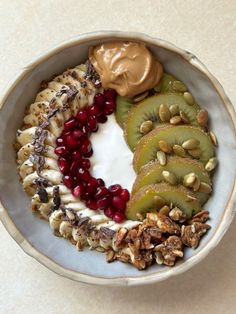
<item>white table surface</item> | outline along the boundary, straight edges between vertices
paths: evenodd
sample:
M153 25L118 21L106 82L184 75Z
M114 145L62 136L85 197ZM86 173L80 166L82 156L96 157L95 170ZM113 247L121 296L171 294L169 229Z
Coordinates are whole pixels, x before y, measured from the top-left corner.
M89 0L0 0L0 85L1 89L14 76L18 69L29 63L31 59L51 48L59 42L83 32L106 29L138 31L168 40L177 45L196 54L219 80L233 103L236 104L236 0L160 0ZM213 313L236 314L236 219L229 230L217 248L203 261L193 269L177 277L155 285L123 289L91 286L77 283L60 277L47 269L25 254L12 239L0 223L0 313L69 313L91 314L150 313L191 313Z

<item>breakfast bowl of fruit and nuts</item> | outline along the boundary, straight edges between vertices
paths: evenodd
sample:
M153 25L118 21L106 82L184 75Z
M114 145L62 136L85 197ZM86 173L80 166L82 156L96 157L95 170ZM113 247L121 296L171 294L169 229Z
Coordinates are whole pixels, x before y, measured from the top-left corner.
M189 269L205 257L217 244L229 226L234 214L235 199L236 151L236 121L234 109L220 84L194 55L178 48L167 42L137 33L115 32L100 32L82 35L62 44L40 57L23 70L10 85L1 99L0 122L0 178L1 220L9 232L24 251L55 272L78 281L97 284L118 285L145 284L160 281Z

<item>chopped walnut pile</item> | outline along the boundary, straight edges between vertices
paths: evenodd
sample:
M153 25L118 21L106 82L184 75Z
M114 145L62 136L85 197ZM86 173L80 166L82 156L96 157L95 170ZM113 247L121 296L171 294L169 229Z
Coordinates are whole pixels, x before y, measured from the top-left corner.
M209 217L209 213L206 211L202 211L195 215L190 221L186 221L186 217L179 208L175 207L169 212L169 216L159 213L147 213L146 218L139 226L130 230L122 228L116 233L113 247L107 251L107 261L110 262L117 260L127 263L130 263L140 270L145 269L155 262L159 264L163 264L169 266L174 266L177 260L184 257L184 245L196 248L202 235L207 232L210 226L204 223Z
M178 236L170 236L168 239L161 244L155 247L155 252L156 262L159 264L164 264L170 266L174 266L175 262L178 257L183 257L183 244L181 240Z
M181 231L181 237L183 244L192 248L196 248L198 246L200 239L210 228L211 227L207 224L202 223L198 222L193 222L192 224L187 226L183 225Z

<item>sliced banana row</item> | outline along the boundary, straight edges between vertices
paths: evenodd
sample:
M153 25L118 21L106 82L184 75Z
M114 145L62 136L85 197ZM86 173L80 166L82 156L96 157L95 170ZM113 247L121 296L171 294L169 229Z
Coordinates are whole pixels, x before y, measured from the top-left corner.
M64 220L65 213L60 209L50 212L53 205L53 187L58 185L61 201L68 208L77 213L80 218L90 217L92 223L96 225L99 230L102 227L109 227L115 232L122 226L112 221L101 211L94 211L89 209L77 198L72 195L70 190L63 184L63 177L58 167L57 160L58 158L54 152L54 148L56 143L56 139L60 134L62 130L64 122L69 119L72 115L76 115L77 111L84 106L91 104L96 93L103 90L95 88L91 81L86 80L86 85L80 83L84 81L84 75L87 67L83 64L66 71L61 75L55 77L52 81L47 84L47 88L37 94L35 102L30 105L27 110L24 119L24 129L18 131L17 138L17 142L21 146L17 153L17 160L19 172L23 182L23 187L26 192L32 196L32 210L38 212L42 218L48 220L53 231L58 233L65 238L73 238L76 243L78 248L85 244L91 247L99 247L108 248L108 243L97 243L92 239L87 237L80 231L79 227L72 226L70 222ZM34 147L32 143L35 132L38 125L47 120L47 116L52 108L52 103L54 100L55 108L61 108L66 103L71 85L79 91L71 103L69 108L62 112L59 112L49 119L50 124L47 128L47 136L45 142L44 163L40 176L48 180L53 185L46 188L48 199L48 203L42 203L38 193L36 193L35 179L39 178L34 165L29 158L30 154L34 152ZM127 221L121 225L129 230L141 222Z
M77 226L73 226L71 222L67 220L64 220L65 214L60 208L51 214L49 218L49 222L50 226L54 233L59 233L63 237L75 242L78 249L82 249L84 246L88 246L91 248L101 248L105 249L112 248L116 250L115 242L114 241L114 237L107 241L102 240L92 236L87 237L86 233L84 232L83 227ZM91 220L91 223L95 225L98 230L102 227L106 227L116 232L122 227L129 230L135 227L141 223L137 221L127 221L122 224L118 224L113 221L111 221L108 217L104 215L102 211L95 211L88 209L84 209L76 213L80 218L87 217ZM71 214L74 215L75 213Z

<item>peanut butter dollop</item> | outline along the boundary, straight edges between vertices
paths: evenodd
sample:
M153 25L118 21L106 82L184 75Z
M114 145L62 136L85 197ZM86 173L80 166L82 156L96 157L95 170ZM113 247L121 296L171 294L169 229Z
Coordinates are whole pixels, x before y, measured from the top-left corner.
M128 42L116 41L101 44L90 48L89 53L89 59L93 66L100 76L103 87L115 89L119 95L124 96L132 97L154 87L159 81L163 72L163 67L152 55L143 43Z

